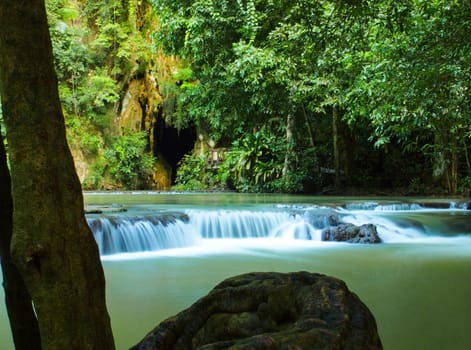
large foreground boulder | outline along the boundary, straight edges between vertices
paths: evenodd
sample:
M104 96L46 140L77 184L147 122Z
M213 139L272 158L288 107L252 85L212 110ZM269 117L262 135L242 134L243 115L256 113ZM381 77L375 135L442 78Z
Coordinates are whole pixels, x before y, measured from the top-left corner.
M139 343L130 349L135 350L196 349L205 350L228 349L236 350L249 349L294 349L353 350L382 349L374 317L362 301L348 289L344 282L338 279L319 274L305 272L289 273L285 274L281 273L269 272L265 273L250 273L227 279L218 285L206 296L199 300L189 308L166 320L153 330Z
M379 236L375 225L371 224L366 224L359 226L354 225L349 223L345 223L327 228L322 231L322 241L341 241L351 243L360 243L365 244L380 243L381 241Z

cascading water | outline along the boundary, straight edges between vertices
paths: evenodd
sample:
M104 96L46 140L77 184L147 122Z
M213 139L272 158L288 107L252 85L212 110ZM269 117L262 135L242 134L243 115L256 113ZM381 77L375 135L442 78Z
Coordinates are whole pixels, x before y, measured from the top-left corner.
M214 239L215 238L258 238L267 237L272 229L291 219L288 213L267 212L261 211L235 210L190 210L186 212L190 218L190 222L201 235L202 238Z
M84 196L94 206L117 204L128 211L120 213L88 214L88 218L97 221L122 221L118 231L116 222L108 229L110 235L127 234L132 241L136 229L133 221L156 221L149 234L163 235L177 226L182 228L170 235L185 238L167 248L165 243L149 252L119 254L108 249L103 261L108 287L110 310L114 323L119 348L129 348L158 323L194 302L222 280L230 276L253 271L310 271L328 274L343 279L373 311L378 324L385 349L471 349L471 336L469 332L471 283L466 277L471 267L471 212L470 201L466 204L458 199L452 205L440 199L390 198L356 198L222 194L193 194L136 193L115 195L107 193ZM334 242L315 241L323 228L348 222L358 225L370 223L376 226L383 243L369 246ZM160 220L170 213L174 213L174 223ZM128 249L117 245L116 251ZM137 320L130 325L129 318Z
M163 250L174 248L190 247L202 244L208 240L235 239L260 239L321 241L323 229L343 223L349 223L359 226L365 224L374 224L382 241L387 243L422 240L435 235L449 231L468 233L471 229L467 223L467 216L455 216L448 226L455 225L451 229L445 225L447 221L440 218L441 227L437 228L438 224L430 221L430 210L448 214L467 211L454 206L449 209L427 209L418 204L379 204L372 202L346 204L343 208L328 208L313 206L275 206L271 209L256 210L238 209L186 209L175 212L161 210L140 215L122 214L110 216L91 216L87 218L102 255ZM426 216L420 216L424 211L428 212Z
M423 204L413 203L402 203L382 205L372 202L358 203L345 205L345 208L339 208L339 212L342 213L342 221L356 225L361 225L369 223L373 223L376 227L379 235L384 243L428 241L436 240L438 238L464 236L468 236L471 231L471 225L468 219L469 217L467 204L461 204L457 205L455 202L445 203L427 203Z
M320 216L308 215L304 212L295 212L287 210L265 211L233 210L186 210L181 213L171 214L159 212L153 215L139 216L130 216L126 215L116 216L92 217L87 219L88 223L92 230L102 255L157 250L191 246L199 244L202 240L215 239L279 238L286 239L299 239L320 241L321 230L329 225L324 213Z
M237 210L216 210L204 211L195 210L191 211L187 211L191 224L193 224L196 230L201 233L201 237L207 239L223 238L227 239L244 238L262 238L273 237L299 239L308 239L312 240L317 238L316 230L311 224L306 221L302 215L286 211L259 211Z
M198 236L192 232L192 228L188 223L189 218L182 214L176 214L161 213L151 216L111 216L87 218L87 221L93 233L98 245L101 255L105 255L121 253L149 251L181 247L193 245L197 243Z

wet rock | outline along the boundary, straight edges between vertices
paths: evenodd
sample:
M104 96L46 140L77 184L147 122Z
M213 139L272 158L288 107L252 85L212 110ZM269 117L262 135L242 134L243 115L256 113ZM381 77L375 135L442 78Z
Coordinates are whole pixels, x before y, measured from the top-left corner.
M322 241L340 241L352 243L360 243L365 244L378 243L382 242L377 232L376 226L372 224L366 224L359 226L347 223L343 223L338 225L327 228L322 231Z
M466 200L468 201L463 201L458 204L458 207L465 210L471 210L471 200Z
M309 272L283 273L266 272L268 273L250 273L227 279L218 285L207 295L185 310L161 323L131 350L198 349L202 350L231 349L235 350L252 349L382 349L374 317L362 301L348 289L344 282L335 278Z

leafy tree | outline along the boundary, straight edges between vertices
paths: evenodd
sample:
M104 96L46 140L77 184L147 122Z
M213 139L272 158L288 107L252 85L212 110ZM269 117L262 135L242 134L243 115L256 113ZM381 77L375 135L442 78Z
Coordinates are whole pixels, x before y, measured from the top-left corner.
M406 0L356 1L334 0L288 2L247 0L227 1L154 0L150 1L84 1L79 8L64 0L48 0L56 61L61 81L61 94L67 116L89 119L80 123L88 133L97 128L106 136L111 119L123 99L121 93L131 79L147 74L148 67L154 65L157 86L163 98L161 111L166 123L179 129L195 125L216 140L221 146L237 148L233 141L250 135L255 127L266 127L279 153L272 161L275 177L260 177L268 182L242 188L296 191L311 180L324 187L332 181L338 190L344 186L369 185L375 177L380 185L388 182L382 178L390 177L389 185L396 187L403 182L395 171L406 175L405 182L435 174L451 192L457 191L460 180L470 173L469 149L469 40L465 30L469 25L469 4L465 2ZM105 136L100 147L111 147L111 138ZM93 138L87 137L86 145L94 145ZM162 48L170 56L162 61ZM152 34L155 22L160 29ZM105 153L100 149L96 153L100 158ZM155 45L152 52L150 37Z
M371 29L371 43L370 60L360 75L351 104L370 120L375 131L373 135L377 146L382 146L395 141L403 145L405 150L418 149L428 155L435 175L441 178L450 192L455 193L458 187L459 157L460 152L468 159L468 145L466 141L469 137L470 124L469 111L470 57L471 42L465 30L471 24L470 4L466 2L433 1L435 2L416 1L404 11L401 26L392 31L381 22L374 23ZM469 161L467 161L466 171L469 172Z
M234 131L233 138L242 130L248 131L258 125L264 125L268 120L277 119L284 128L285 142L284 158L275 160L283 165L282 176L290 183L288 174L293 174L299 166L299 151L306 148L316 149L312 125L319 124L319 119L345 108L345 98L357 73L361 70L361 62L356 59L363 54L365 45L361 41L368 21L373 15L369 9L370 2L347 3L339 1L299 2L267 2L247 1L227 2L199 1L193 2L156 0L162 27L159 38L163 46L172 53L179 53L189 62L199 84L189 92L189 102L186 106L188 115L200 125L209 125L216 136ZM301 127L310 130L309 135L301 135L296 130ZM341 114L335 121L335 128L342 118Z

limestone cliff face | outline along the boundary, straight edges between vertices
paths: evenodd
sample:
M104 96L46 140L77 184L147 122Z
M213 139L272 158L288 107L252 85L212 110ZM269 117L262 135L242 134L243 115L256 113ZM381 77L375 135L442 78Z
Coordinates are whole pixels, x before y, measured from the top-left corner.
M147 72L144 77L132 79L129 83L123 96L119 113L118 114L115 119L114 125L118 131L124 128L134 131L151 130L155 122L155 117L157 114L159 105L162 103L162 99L158 91L157 83L154 77L148 72Z
M135 78L130 81L123 96L119 111L114 120L113 125L114 132L119 135L124 130L133 132L146 131L149 136L149 152L152 152L156 160L154 167L154 173L148 184L149 188L160 190L166 190L170 189L171 183L171 170L165 159L158 150L155 144L155 131L154 131L159 114L159 108L163 101L159 93L157 83L155 77L148 70L143 77Z
M84 46L93 50L99 50L103 60L98 70L103 74L108 74L116 85L120 100L115 102L106 101L106 106L93 116L71 110L66 117L73 121L68 124L68 140L75 162L76 170L85 189L115 189L125 186L112 172L116 173L116 164L110 164L107 152L117 151L113 148L114 137L145 131L148 136L148 151L155 159L152 175L139 175L139 188L166 190L170 188L172 171L166 156L161 155L161 140L158 146L156 140L159 119L163 118L161 108L164 102L159 87L162 76L168 76L178 60L174 57L168 58L161 53L153 53L153 36L158 22L151 2L147 0L113 4L113 19L108 19L101 15L101 10L95 5L73 6L77 13L77 19L70 21L63 25L72 27L83 28L84 36L80 41ZM114 29L121 34L118 39L106 30L108 24L112 24ZM89 74L94 74L95 67L91 66ZM95 116L100 122L94 124ZM133 167L124 165L125 170ZM109 40L113 45L106 45Z
M139 77L132 78L123 90L122 97L116 112L112 118L109 130L114 136L120 136L125 132L130 133L146 131L148 138L148 152L154 156L155 160L152 176L146 179L145 188L157 190L169 190L171 185L171 178L172 170L167 161L160 152L155 140L156 130L162 123L158 123L161 116L159 109L163 102L158 90L158 86L154 78L149 71ZM77 173L84 189L90 189L111 190L119 188L119 184L115 184L113 179L107 171L106 161L104 155L106 151L105 141L106 135L102 135L99 130L93 130L82 124L79 129L69 128L68 133L69 145L74 158ZM92 135L96 144L93 148L95 152L90 152L90 145L83 135Z

